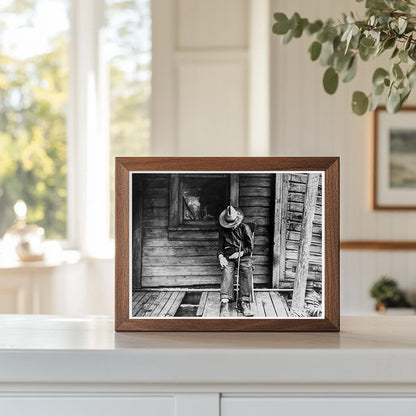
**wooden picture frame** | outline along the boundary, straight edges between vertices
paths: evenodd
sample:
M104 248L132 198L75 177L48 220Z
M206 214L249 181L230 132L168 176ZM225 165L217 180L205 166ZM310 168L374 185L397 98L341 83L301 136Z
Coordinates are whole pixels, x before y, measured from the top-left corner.
M116 159L115 282L115 331L339 331L339 157L305 157L223 158L123 157ZM239 204L237 210L247 213L243 221L257 219L258 231L251 229L254 242L254 270L251 274L252 286L249 305L257 311L254 317L247 317L234 310L229 317L218 317L218 310L208 313L210 299L220 299L219 289L222 279L220 271L216 272L217 254L213 246L218 244L218 232L209 227L204 232L196 226L183 230L178 223L171 183L177 181L173 175L200 174L209 190L209 174L220 173L230 175L230 203ZM215 201L203 202L201 196L190 196L188 202L196 201L193 207L195 220L201 221L203 206L205 218L212 219L212 214L222 203L215 192ZM305 293L318 293L320 288L320 309L308 310L313 316L305 316ZM192 257L192 266L183 266L191 257L177 254L190 247L206 257ZM182 301L173 317L158 313L176 303L180 297ZM200 302L194 306L182 303L185 296L198 298ZM184 315L188 307L194 311L197 307L196 317ZM183 267L198 270L198 279ZM196 184L194 195L205 195ZM198 282L197 288L190 290L188 286ZM185 282L186 287L170 287ZM206 287L200 283L209 283L214 287ZM178 293L174 302L172 293ZM299 310L293 305L303 305Z
M416 210L416 169L409 170L409 165L413 166L416 161L416 125L414 121L416 114L416 106L408 106L401 109L400 113L392 114L388 113L385 106L380 106L373 113L373 181L372 206L374 210ZM393 149L393 144L402 141L402 147L406 146L406 140L411 148L411 152L405 149ZM414 155L414 160L408 159Z

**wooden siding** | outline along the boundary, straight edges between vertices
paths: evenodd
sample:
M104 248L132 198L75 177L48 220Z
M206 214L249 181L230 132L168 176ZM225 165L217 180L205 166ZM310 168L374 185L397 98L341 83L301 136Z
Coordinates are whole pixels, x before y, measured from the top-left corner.
M253 256L255 268L254 271L254 282L266 284L271 288L271 253L273 222L274 216L273 212L274 196L274 174L240 174L240 185L239 206L243 212L245 217L244 222L255 222L257 226L255 234L255 244Z
M219 285L221 280L221 273L216 255L218 240L218 233L216 229L203 230L199 229L185 230L181 229L169 230L169 193L170 175L143 175L143 211L142 228L141 287L165 287L205 285ZM270 259L270 227L272 219L271 212L271 193L274 182L273 175L256 175L240 175L239 200L247 222L256 222L257 226L255 241L254 261L255 265L254 279L255 285L269 286L271 278Z
M216 256L218 233L217 228L203 229L183 229L184 227L169 228L169 197L170 175L166 174L142 175L143 202L141 210L142 214L142 237L141 256L134 257L142 260L140 267L134 266L134 270L141 274L141 279L134 279L136 288L168 287L216 285L220 285L221 273ZM275 174L239 174L239 206L245 214L245 222L255 222L257 226L255 237L254 262L254 281L256 286L271 287L272 272L271 268L273 249ZM285 250L283 272L278 285L279 289L293 289L298 258L300 234L303 215L303 204L306 192L307 174L288 174L288 196L286 221ZM308 288L320 288L322 280L322 193L320 184L314 220L308 282Z
M296 275L296 270L298 262L300 237L301 226L303 217L304 201L306 192L307 174L289 174L289 184L287 225L286 242L285 265L284 278L279 284L279 288L293 289L294 280ZM312 243L310 256L308 282L307 286L309 289L314 288L318 289L322 287L322 184L320 184L318 190L318 194L312 230Z

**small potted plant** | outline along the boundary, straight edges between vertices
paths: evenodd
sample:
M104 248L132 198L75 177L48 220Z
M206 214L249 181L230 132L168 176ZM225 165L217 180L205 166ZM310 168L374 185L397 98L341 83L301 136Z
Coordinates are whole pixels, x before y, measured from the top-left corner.
M398 286L397 282L393 279L386 276L383 276L378 280L374 283L370 290L371 297L375 299L376 303L375 307L378 312L386 312L387 308L411 308L411 305L407 299L405 294Z

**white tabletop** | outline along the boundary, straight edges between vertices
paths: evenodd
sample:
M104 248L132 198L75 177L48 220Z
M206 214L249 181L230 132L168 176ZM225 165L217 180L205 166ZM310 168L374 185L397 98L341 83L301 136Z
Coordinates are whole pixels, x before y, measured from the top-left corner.
M416 383L416 316L391 316L345 317L341 319L341 333L114 333L112 319L105 317L91 317L69 318L54 316L36 316L2 315L0 319L0 382L92 382L137 383L237 383L244 379L245 383L374 383Z

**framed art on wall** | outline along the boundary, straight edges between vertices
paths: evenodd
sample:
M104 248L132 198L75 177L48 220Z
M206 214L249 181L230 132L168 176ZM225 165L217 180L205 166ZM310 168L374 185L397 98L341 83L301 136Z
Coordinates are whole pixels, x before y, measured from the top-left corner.
M339 331L339 158L116 158L116 274L115 330L120 331Z
M416 107L404 107L400 113L390 114L383 106L374 111L374 142L373 157L374 161L373 188L373 209L405 210L416 209Z

